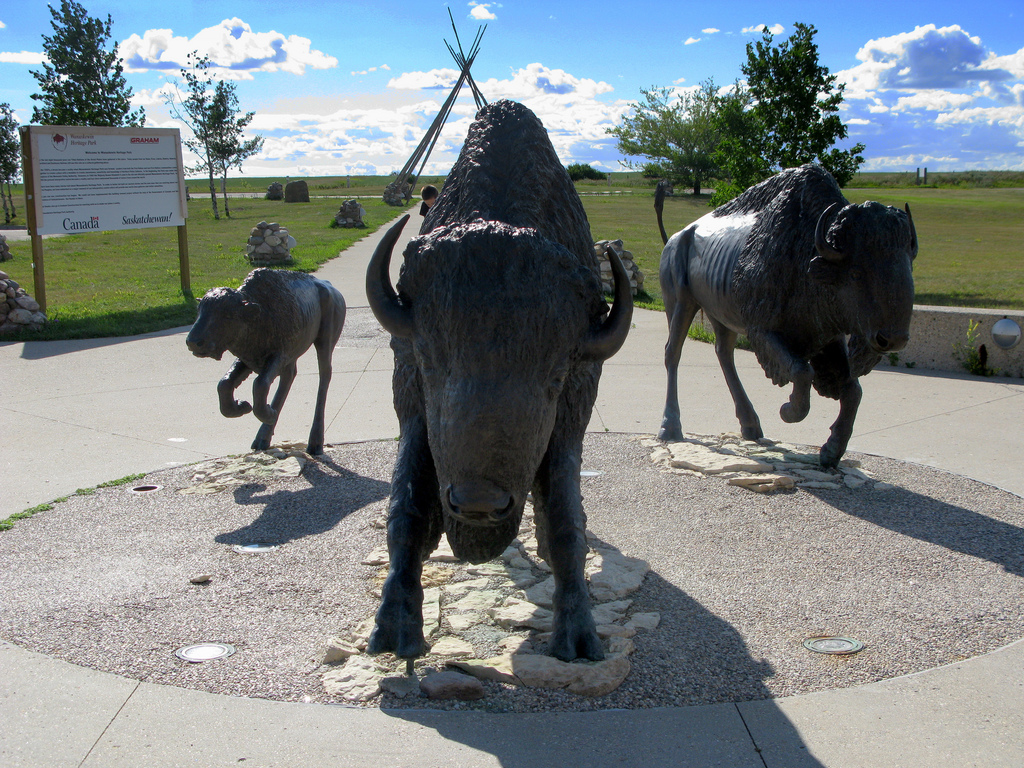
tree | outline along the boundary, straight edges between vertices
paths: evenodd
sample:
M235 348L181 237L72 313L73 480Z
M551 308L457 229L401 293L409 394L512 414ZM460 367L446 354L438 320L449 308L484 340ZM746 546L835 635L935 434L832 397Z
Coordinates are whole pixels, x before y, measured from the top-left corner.
M235 86L233 82L218 81L215 86L211 107L211 123L214 127L213 153L221 178L221 189L226 217L230 217L226 187L227 174L231 168L236 167L240 170L244 160L258 153L262 148L265 139L260 135L248 140L243 140L243 131L251 121L255 113L250 111L241 115Z
M742 189L781 169L816 161L832 174L840 185L845 185L863 162L864 145L859 143L845 151L832 146L849 135L838 114L843 98L844 84L836 84L837 77L819 64L814 25L796 24L794 34L776 47L772 45L773 37L766 29L761 40L746 46L747 61L741 68L746 80L751 105L748 109L723 115L731 123L722 127L729 139L721 145L719 159L722 165L734 172Z
M20 176L21 158L18 124L8 103L2 103L0 107L0 198L3 202L5 223L8 224L17 216L10 185ZM2 186L6 184L6 195Z
M263 138L258 136L248 141L242 141L242 132L255 114L251 112L238 116L238 102L234 84L219 80L215 81L210 71L214 66L208 56L201 56L195 51L187 55L188 67L180 70L186 89L185 94L168 95L167 102L173 116L185 124L194 135L182 142L200 158L197 164L187 170L193 173L204 173L208 175L212 206L215 220L220 218L217 201L215 177L221 177L225 214L229 216L226 189L226 174L231 167L240 167L242 162L262 148Z
M674 182L692 187L694 194L700 194L701 188L717 171L714 156L721 134L716 117L725 100L710 78L701 83L697 90L678 92L670 88L653 88L641 91L644 100L632 105L633 115L624 119L623 124L606 131L618 138L618 150L626 155L646 157L650 162L645 163L626 162L631 167L642 167L646 175L654 172Z
M86 9L73 0L61 0L59 11L51 6L53 37L43 36L43 47L48 59L41 72L31 71L42 92L31 96L43 106L33 108L32 122L37 124L102 126L145 125L144 108L132 113L130 102L132 91L126 84L116 42L109 51L106 46L111 34L112 21L109 15L105 21L88 16Z

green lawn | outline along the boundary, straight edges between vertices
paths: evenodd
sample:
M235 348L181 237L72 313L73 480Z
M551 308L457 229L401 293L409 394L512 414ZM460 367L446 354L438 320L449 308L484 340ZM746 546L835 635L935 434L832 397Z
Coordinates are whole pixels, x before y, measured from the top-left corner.
M53 322L43 331L6 339L83 338L134 334L190 324L195 318L195 299L181 295L175 229L163 228L46 238L45 243L48 313ZM981 187L895 188L880 185L872 188L848 188L843 192L855 204L870 199L901 207L909 201L920 240L920 252L915 265L916 303L994 308L1024 308L1024 188ZM276 221L287 227L300 243L294 250L296 269L311 271L404 210L384 205L379 197L389 177L351 177L334 177L308 180L313 201L308 204L287 204L259 199L231 198L232 219L213 220L208 196L201 196L201 186L192 180L189 227L192 292L196 298L215 285L237 286L252 268L243 255L250 228L259 220ZM645 274L647 296L640 296L639 305L662 308L657 269L662 246L653 208L653 189L637 174L614 174L611 182L584 182L579 185L594 239L622 239ZM673 233L708 212L707 197L682 194L665 200L666 230ZM316 195L373 195L360 200L367 210L368 230L347 230L329 228L341 200ZM0 266L33 293L30 248L27 242L13 244L15 259ZM273 179L235 179L228 188L262 194ZM421 179L421 183L440 181L435 177Z
M385 205L380 199L364 199L366 229L330 228L341 200L314 200L308 204L288 204L257 199L230 199L232 218L213 219L209 197L194 196L189 205L188 231L192 296L182 296L176 230L172 228L139 229L44 238L44 256L48 318L52 321L41 332L23 332L14 339L57 339L131 335L194 323L196 301L210 288L218 286L237 287L253 267L244 256L250 229L261 220L280 223L299 241L292 251L296 270L310 272L405 209ZM13 243L16 258L0 266L13 278L34 294L29 242Z

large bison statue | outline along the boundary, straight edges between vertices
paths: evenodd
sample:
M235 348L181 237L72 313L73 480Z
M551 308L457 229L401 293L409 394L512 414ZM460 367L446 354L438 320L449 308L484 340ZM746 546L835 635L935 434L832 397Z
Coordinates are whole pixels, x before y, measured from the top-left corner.
M822 396L840 400L840 412L819 454L822 466L835 467L846 450L862 394L858 378L871 370L883 354L901 349L908 341L913 302L912 264L919 247L909 207L902 211L874 202L850 205L831 176L818 165L804 165L773 176L667 238L662 221L662 196L655 199L659 225L665 245L660 262L660 280L669 323L669 336L665 349L668 386L660 439L682 440L676 375L682 346L697 311L703 309L715 332L717 353L745 439L762 438L760 421L738 378L733 356L737 334L745 333L766 375L778 386L793 385L789 401L780 408L783 421L800 422L809 412L812 385Z
M476 563L498 557L516 537L527 496L532 490L540 552L551 566L555 580L553 633L547 651L560 659L603 658L584 577L586 520L579 488L582 442L595 399L603 361L619 350L631 325L632 305L626 270L615 260L615 298L610 313L603 297L587 219L574 187L536 116L521 104L500 100L480 110L437 202L426 215L421 231L407 246L396 295L388 274L391 252L407 217L386 233L373 256L367 272L367 296L375 316L392 335L394 403L400 424L400 442L392 481L387 528L390 566L368 648L370 653L390 652L407 659L424 654L421 567L444 531L457 557Z
M328 282L303 273L260 268L252 271L237 290L224 287L213 288L200 300L197 319L186 340L187 347L197 357L221 358L226 350L237 358L217 386L221 413L227 417L240 417L252 411L262 423L251 446L253 450L269 449L279 415L297 372L296 360L312 346L316 348L319 370L319 385L314 415L306 450L312 454L323 453L326 399L332 374L332 355L344 325L346 306L341 293ZM234 391L253 371L258 374L253 384L253 403L236 401ZM270 387L278 376L280 380L272 402L268 403Z

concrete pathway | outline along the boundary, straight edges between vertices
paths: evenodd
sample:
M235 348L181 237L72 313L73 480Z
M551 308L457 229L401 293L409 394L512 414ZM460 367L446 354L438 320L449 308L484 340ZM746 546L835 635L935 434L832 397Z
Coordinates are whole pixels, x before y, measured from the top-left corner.
M513 715L365 710L241 699L140 683L61 662L0 641L0 766L295 766L530 766L570 761L591 766L924 766L1024 766L1024 642L941 669L849 689L734 705L575 714ZM246 450L258 426L252 417L226 421L218 413L214 386L229 364L196 359L185 350L183 328L138 337L61 342L0 343L0 430L6 449L0 463L0 518L106 480ZM943 468L1024 495L1023 381L880 369L863 380L865 395L850 449ZM349 328L334 356L334 374L328 406L327 442L390 438L398 433L391 401L391 353L365 341L376 331L368 321L364 288L366 262L382 233L377 231L323 267L320 274L341 289L351 309ZM636 310L634 327L622 351L606 364L591 430L654 433L659 426L664 394L663 346L667 327L662 314ZM714 434L737 429L729 398L711 346L689 341L683 351L680 376L684 430ZM786 426L776 414L786 395L768 382L750 353L737 352L738 367L769 438L820 445L837 413L836 403L815 397L806 421ZM318 383L313 362L303 360L275 439L305 441ZM413 213L404 238L414 233L421 219Z

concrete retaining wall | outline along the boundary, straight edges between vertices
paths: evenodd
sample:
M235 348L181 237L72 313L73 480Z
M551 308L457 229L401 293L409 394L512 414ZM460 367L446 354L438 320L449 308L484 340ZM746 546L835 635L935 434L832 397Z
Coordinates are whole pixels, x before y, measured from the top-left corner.
M978 322L974 347L985 346L988 355L987 366L999 375L1024 378L1024 340L1009 350L1003 350L993 340L991 332L994 323L1007 316L1024 329L1024 310L1001 310L915 305L910 331L910 340L906 348L898 352L897 368L909 364L917 368L963 372L962 355L957 353L955 344L967 345L969 322ZM888 357L883 357L880 367L892 365Z

